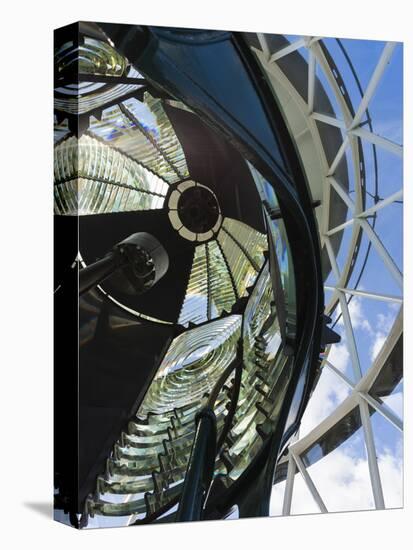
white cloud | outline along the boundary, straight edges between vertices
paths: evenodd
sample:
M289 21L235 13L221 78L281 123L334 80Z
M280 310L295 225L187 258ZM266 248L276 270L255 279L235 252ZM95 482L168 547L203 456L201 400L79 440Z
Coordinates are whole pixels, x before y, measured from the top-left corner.
M377 315L376 328L382 331L387 333L390 331L394 321L395 313L394 309L392 307L390 311L386 314L380 313Z
M373 362L379 353L386 339L386 335L385 334L381 332L377 332L373 341L370 348L370 357Z
M351 452L339 448L322 459L309 468L308 471L321 497L329 512L375 509L369 474L367 458L354 456ZM402 461L401 456L394 456L389 450L378 456L379 467L386 508L399 507L403 506L403 496ZM301 514L318 512L319 510L312 497L299 472L295 477L291 514ZM270 508L271 515L281 515L285 482L273 486Z
M348 395L350 391L349 387L334 373L325 365L322 374L310 400L301 422L300 437L304 436L329 415ZM363 308L368 307L364 304L362 298L355 296L348 306L354 330L361 329L364 335L363 342L369 352L371 361L373 361L382 347L392 327L399 308L399 305L389 304L385 313L379 313L371 323L368 319ZM336 330L341 334L341 342L331 346L328 358L329 362L337 369L351 378L352 377L350 353L347 344L347 337L342 316L337 323ZM356 343L360 344L360 335L355 334L356 338Z
M348 395L350 390L346 384L340 380L336 374L324 366L319 380L303 416L300 428L300 437L303 437L332 412ZM338 369L343 373L349 364L349 353L344 342L333 346L329 355L329 361Z
M361 448L357 450L345 444L309 468L309 472L329 511L362 510L374 508L374 503L367 460ZM325 365L318 384L313 393L303 417L299 434L301 438L310 431L332 412L350 393L348 386ZM391 303L386 311L369 320L363 310L369 306L361 299L357 297L349 303L349 308L353 329L363 331L355 334L356 342L365 345L372 361L377 356L392 327L399 308ZM402 453L386 449L378 455L378 460L386 507L402 507ZM332 346L328 356L328 361L341 372L351 377L349 370L351 363L343 321L341 318L335 328L341 335L341 342ZM297 514L318 512L318 508L300 474L295 479L292 513ZM285 482L273 487L273 497L271 503L271 514L276 515L281 514ZM402 392L383 398L387 405L402 418Z
M386 508L395 508L403 506L403 464L401 456L395 456L388 450L386 453L379 456L378 459L381 479L385 503Z
M403 394L400 390L399 392L394 393L384 397L382 397L382 399L386 405L402 419L403 417Z
M332 346L328 355L329 362L341 372L344 373L349 365L350 359L350 354L347 347L347 342L345 336L342 336L341 342Z
M375 325L374 337L370 347L370 359L374 361L381 349L392 327L399 308L398 304L392 304L388 306L388 313L379 313L376 318Z
M374 333L373 332L372 328L364 312L362 304L362 299L357 296L353 296L353 297L348 305L349 312L353 329L353 330L362 329L370 334ZM340 319L336 325L344 326L343 315Z
M301 422L300 431L300 438L308 433L323 420L349 395L350 391L349 387L333 372L325 365L322 373L304 414ZM347 347L346 338L344 332L340 330L342 339L339 344L335 344L331 346L328 356L329 362L342 373L345 373L350 363L350 354Z
M367 343L370 359L372 363L377 356L381 349L393 325L396 316L400 307L399 304L388 304L386 313L378 313L373 322L370 322L365 312L366 302L361 297L354 296L348 305L353 331L363 330L365 335L371 339L370 345ZM344 329L344 321L342 315L336 325L342 337L342 342L346 344L346 333ZM356 341L360 340L360 336L355 335ZM330 361L338 368L340 367L334 364L334 361ZM331 348L334 350L335 346Z

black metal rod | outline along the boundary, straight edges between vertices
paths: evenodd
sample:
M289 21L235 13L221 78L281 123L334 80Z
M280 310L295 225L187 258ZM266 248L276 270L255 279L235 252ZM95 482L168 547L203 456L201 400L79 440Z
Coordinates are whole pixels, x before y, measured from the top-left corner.
M219 436L217 443L217 454L219 454L222 448L224 442L231 428L232 424L235 414L238 402L242 379L243 365L242 359L239 359L235 369L235 376L234 385L233 385L230 403L227 415L225 419L223 430ZM242 355L242 343L240 346Z
M242 360L242 344L239 343L237 356L223 372L214 387L205 406L196 416L196 431L186 472L184 485L175 521L196 521L201 519L203 506L213 478L216 456L220 452L223 442L228 434L235 411L239 393L243 365ZM214 411L215 402L224 384L234 369L236 370L235 383L231 399L231 404L226 419L223 430L218 440L216 417Z
M176 517L176 521L196 521L201 519L203 506L206 494L212 480L214 470L216 451L216 419L213 409L205 407L197 414L197 428L189 460L183 489Z
M112 274L124 264L119 261L118 255L112 253L80 270L79 271L79 295L81 295L100 283Z

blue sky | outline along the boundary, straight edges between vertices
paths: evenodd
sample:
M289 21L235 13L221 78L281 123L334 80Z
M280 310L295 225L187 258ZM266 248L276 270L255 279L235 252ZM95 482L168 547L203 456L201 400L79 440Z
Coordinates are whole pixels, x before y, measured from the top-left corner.
M362 430L360 429L339 448L312 466L308 470L329 511L374 508L369 479L367 459ZM398 44L369 107L374 133L402 145L403 141L403 45ZM399 310L398 304L356 297L349 304L362 372L366 372L379 351L391 328ZM402 506L402 434L385 419L376 413L371 418L386 507ZM302 423L301 437L308 432L335 409L349 394L349 388L333 373L325 368ZM379 211L374 230L400 270L403 271L403 205L395 203ZM348 52L364 91L368 84L385 45L385 42L343 39L342 43ZM402 292L388 271L375 249L371 247L369 258L358 288L373 292L401 296ZM378 180L378 196L385 199L403 187L402 159L377 146ZM361 97L352 73L335 39L325 39L324 43L330 51L343 78L356 111ZM344 325L340 321L335 328L342 337L342 342L332 348L329 359L342 372L354 382L354 377ZM296 475L291 513L312 513L318 510L300 475ZM366 188L368 193L375 194L374 181L373 147L363 141L366 171ZM401 417L403 384L401 383L385 403ZM345 229L337 260L340 268L344 265L352 232L351 226ZM273 514L280 515L284 483L274 487L271 509ZM326 90L335 109L337 118L342 118L335 98L327 85ZM361 245L358 262L364 257L369 241L364 235ZM354 179L349 154L347 158L350 177L350 191L354 190ZM356 268L348 286L353 289L360 269ZM328 82L318 66L317 75L325 86ZM335 277L331 273L326 284L334 285ZM375 202L368 194L366 203L368 208ZM308 60L308 51L302 48L299 52ZM332 294L326 291L326 303ZM300 38L288 36L290 42Z

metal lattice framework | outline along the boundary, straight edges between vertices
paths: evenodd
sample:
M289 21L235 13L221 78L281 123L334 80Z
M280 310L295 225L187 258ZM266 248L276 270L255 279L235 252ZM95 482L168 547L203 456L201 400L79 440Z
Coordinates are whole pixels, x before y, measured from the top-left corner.
M269 35L257 34L260 47L252 47L273 89L274 95L278 95L277 84L287 90L296 107L306 119L307 129L316 147L323 180L322 185L322 211L318 219L321 244L327 253L334 282L327 282L324 289L332 294L325 313L330 316L339 305L341 312L344 335L350 358L353 375L353 381L331 362L327 351L321 368L330 370L349 390L349 395L332 413L302 438L298 437L289 447L287 455L282 458L280 465L286 467L285 485L282 510L283 515L290 515L295 476L299 471L320 512L328 512L327 507L302 458L316 442L320 441L352 411L358 408L363 432L375 509L385 509L385 503L371 416L375 411L399 431L403 431L403 422L390 408L371 395L371 388L383 370L388 367L388 359L402 335L402 312L401 308L380 352L364 374L361 367L359 351L348 300L354 297L365 300L377 300L398 304L402 303L403 278L397 263L383 244L372 223L386 208L403 198L402 188L368 207L363 206L363 187L365 183L360 160L360 148L369 144L397 157L402 157L402 146L365 128L369 105L384 76L397 44L386 42L366 88L356 108L350 109L340 82L341 76L328 60L321 37L301 37L273 52ZM361 287L350 288L349 275L354 264L361 236L367 239L369 248L373 248L400 290L400 295L392 295L370 291ZM287 62L288 56L302 49L308 50L305 55L308 62L307 102L298 92L280 66L280 61ZM334 116L315 111L316 67L321 69L341 111ZM340 129L343 140L332 162L327 161L317 122ZM337 167L347 154L351 155L354 174L354 198L340 183L335 176ZM337 226L329 227L331 189L335 190L348 209L348 218ZM331 240L332 236L347 229L351 229L346 260L340 269Z

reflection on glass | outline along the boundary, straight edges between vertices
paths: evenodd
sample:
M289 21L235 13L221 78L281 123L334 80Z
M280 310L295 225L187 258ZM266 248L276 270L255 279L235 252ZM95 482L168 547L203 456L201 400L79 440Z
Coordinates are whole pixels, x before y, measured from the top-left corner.
M70 67L76 72L110 76L121 76L125 74L127 66L127 62L125 58L119 54L116 50L107 43L87 36L85 36L82 42L75 46L72 42L68 42L56 50L55 55L55 66L58 74L67 71Z
M235 357L237 345L240 334L241 318L237 314L207 324L184 333L173 341L144 400L142 408L151 412L158 411L154 406L155 402L167 401L169 408L180 407L194 402L206 392L211 390L221 374Z
M136 415L129 423L128 427L114 447L112 455L108 460L105 475L98 476L96 493L87 500L87 510L93 521L96 516L113 517L128 517L131 522L155 511L180 493L195 432L195 414L206 401L206 392L211 391L222 374L235 357L241 326L241 316L230 316L183 333L172 342ZM224 389L218 396L215 407L218 430L222 430L227 411L228 391ZM226 473L226 468L219 458L216 464L215 476Z
M69 128L68 127L68 123L67 119L59 123L57 122L57 118L55 115L54 120L54 142L55 146L57 144L70 134Z
M254 283L259 270L264 262L264 251L267 250L267 243L266 236L253 229L239 221L225 218L221 229L218 235L218 242L227 261L239 297L246 295L246 289Z
M168 185L154 174L124 155L101 142L87 135L83 135L79 140L73 136L65 140L55 147L54 161L55 193L55 212L60 214L81 215L162 208Z
M240 394L232 428L224 447L224 454L230 467L227 485L239 478L257 454L269 432L277 423L286 388L291 375L291 361L282 353L281 336L275 309L271 306L272 286L267 262L263 267L247 304L244 316L243 335L244 365L242 374Z
M179 141L162 105L162 101L153 97L145 91L143 103L132 97L117 105L104 110L100 120L93 120L90 129L91 133L109 142L113 146L138 162L170 184L175 183L187 178L189 174L184 153Z
M256 170L254 166L248 163L252 175L264 207L265 216L267 227L271 234L274 246L284 294L286 314L286 333L289 338L294 339L295 335L296 319L296 307L295 284L294 269L288 240L284 223L280 216L279 205L273 186L263 178L261 174Z
M65 83L55 89L55 108L74 115L85 113L102 106L115 99L139 89L142 85L136 84L128 84L123 82L107 84L104 77L112 77L121 79L130 78L141 78L140 74L133 68L129 64L125 57L120 54L109 44L100 40L85 36L82 43L76 44L68 42L55 51L55 64L57 77L65 76L70 81L71 77L75 82L78 73L85 75L89 74L102 77L102 82L81 82Z
M263 443L276 428L292 372L293 357L284 353L285 324L294 333L296 315L293 268L283 221L270 219L279 205L273 188L250 166L260 197L266 209L263 215L271 237L220 211L216 225L204 233L197 232L192 240L182 232L176 197L192 181L184 151L168 115L168 108L189 110L181 103L170 99L165 100L148 93L145 83L131 84L127 78L141 78L140 74L108 44L86 39L80 48L69 43L57 52L58 72L67 74L73 58L79 57L80 72L94 76L90 82L64 83L56 91L56 108L67 113L77 114L86 113L89 126L80 137L66 136L70 124L65 120L56 125L55 172L55 194L56 214L89 215L160 209L176 239L183 236L193 244L194 253L190 272L185 276L186 292L176 324L188 329L173 339L138 409L120 435L107 459L105 471L98 476L94 493L87 499L87 511L94 522L97 517L129 524L154 512L180 494L195 433L195 417L224 371L233 364L241 343L243 352L243 369L238 403L230 431L215 462L214 477L222 476L228 486L240 477L262 449ZM234 370L228 377L218 396L215 406L218 434L223 429L234 387ZM273 285L274 256L278 265L280 284ZM276 300L285 302L287 317L280 315ZM124 307L99 287L106 297ZM267 253L270 243L272 248L269 261ZM112 319L112 327L120 320Z
M195 249L195 253L185 298L179 318L179 323L185 326L190 322L197 324L208 320L212 320L220 316L224 311L229 312L236 301L236 297L232 283L231 274L228 269L222 252L216 241L211 241L204 245L198 245Z
M182 306L178 322L184 326L188 325L189 321L197 324L208 320L208 280L206 275L207 271L207 254L205 245L198 245L195 249L191 272L186 292L186 296Z

